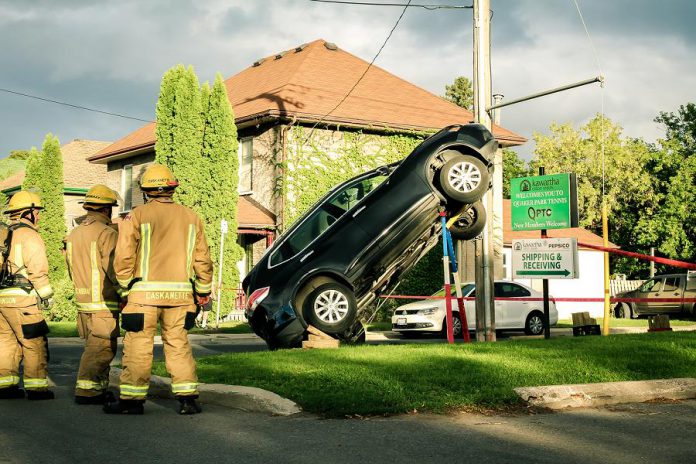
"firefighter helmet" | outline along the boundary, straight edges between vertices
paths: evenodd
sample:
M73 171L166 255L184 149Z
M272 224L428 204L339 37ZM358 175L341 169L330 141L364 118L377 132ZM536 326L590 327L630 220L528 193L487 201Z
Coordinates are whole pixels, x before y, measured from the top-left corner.
M116 193L106 185L98 184L91 187L88 191L85 196L83 207L86 209L98 209L103 207L114 206L116 205L118 201Z
M143 191L150 193L157 191L166 191L175 189L179 185L171 171L167 166L159 164L153 164L145 170L140 180L140 186Z
M6 213L17 213L25 210L34 209L43 209L43 207L40 196L36 193L24 190L21 190L12 196L6 209Z

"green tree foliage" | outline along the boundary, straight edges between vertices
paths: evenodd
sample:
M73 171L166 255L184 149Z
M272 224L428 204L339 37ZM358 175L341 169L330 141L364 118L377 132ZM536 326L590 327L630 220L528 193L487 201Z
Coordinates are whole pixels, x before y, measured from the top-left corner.
M444 98L456 104L461 107L471 111L473 108L473 91L472 82L467 78L463 76L459 76L454 81L452 85L445 85L445 94Z
M59 140L51 134L47 134L41 151L32 149L28 158L26 168L26 175L22 188L34 191L41 195L44 208L41 214L39 231L45 243L49 265L49 278L55 293L54 298L55 302L48 315L50 320L75 320L77 313L77 308L74 301L74 291L68 276L63 253L63 240L67 233L65 221L63 162Z
M578 199L581 226L601 235L602 173L606 173L604 187L609 210L610 224L610 241L630 250L648 252L643 241L639 240L638 222L641 215L653 204L655 195L652 189L650 174L646 168L646 163L652 156L648 146L640 140L630 139L622 136L622 128L608 119L598 115L582 127L576 130L571 124L551 124L550 135L534 134L536 146L532 167L532 173L540 166L545 166L547 174L573 172L577 174L578 184ZM628 259L612 257L615 271L633 275L647 268L647 264ZM604 134L604 163L602 163L602 134Z
M31 150L11 150L8 158L11 159L18 160L22 160L26 161L31 155L32 154Z
M237 133L233 112L222 77L218 73L211 91L207 83L203 87L201 93L204 126L201 170L207 173L206 180L198 186L200 194L200 214L204 218L209 245L217 273L219 268L220 226L222 218L228 221L229 232L225 240L224 257L224 267L222 275L223 289L223 307L230 307L234 298L234 291L240 281L236 263L242 258L243 250L237 243L237 235L238 171L239 167Z
M198 79L192 67L186 68L181 64L165 72L163 77L156 109L156 162L169 166L180 184L174 197L177 202L198 210L200 203L200 192L198 187L209 180L209 175L201 165L202 124L201 93Z
M690 103L685 106L681 106L676 114L663 112L654 120L666 127L666 137L658 142L647 164L647 168L652 176L652 188L656 196L654 203L639 221L641 242L645 244L655 246L659 252L667 256L686 260L692 262L696 261L696 198L696 104Z
M45 242L49 264L49 276L53 279L58 280L66 276L66 266L62 252L63 240L67 233L65 222L63 163L59 140L51 134L47 134L41 152L34 151L27 164L26 177L23 184L23 188L35 191L40 194L45 208L41 213L40 226L40 232Z
M508 149L503 149L503 197L510 199L510 180L519 177L523 177L529 175L529 170L525 161L519 157L515 151Z

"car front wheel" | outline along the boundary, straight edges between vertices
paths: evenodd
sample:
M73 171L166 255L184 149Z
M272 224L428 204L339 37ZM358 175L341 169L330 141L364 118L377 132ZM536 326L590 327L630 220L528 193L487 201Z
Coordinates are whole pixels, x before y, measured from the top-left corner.
M461 337L462 333L462 325L460 317L457 313L452 313L453 327L453 334L454 338ZM443 338L447 338L447 320L446 316L443 320L441 334Z
M615 318L624 318L628 319L632 318L632 313L631 309L629 305L625 303L619 303L614 309L614 314Z
M541 335L544 331L544 318L542 313L538 312L533 312L528 315L525 324L525 333L528 335Z
M352 291L345 286L336 282L322 284L309 294L305 302L304 309L304 313L308 323L326 333L334 335L341 334L353 326L357 312L357 305Z
M490 174L485 164L477 158L471 155L463 155L457 152L454 157L444 164L440 172L439 180L444 194L449 198L456 201L464 203L473 203L481 199L488 189L490 180Z

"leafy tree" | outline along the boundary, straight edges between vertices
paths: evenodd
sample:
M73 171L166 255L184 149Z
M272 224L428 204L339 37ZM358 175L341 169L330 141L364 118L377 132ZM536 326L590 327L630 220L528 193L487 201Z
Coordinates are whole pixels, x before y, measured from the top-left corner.
M503 198L510 198L510 180L519 177L523 177L529 175L529 170L525 161L519 157L515 151L508 149L503 149Z
M201 103L201 94L198 79L192 67L186 68L181 64L165 72L163 77L156 109L156 162L169 166L180 184L174 198L180 203L198 210L200 202L200 194L198 187L209 180L208 174L201 167L202 118Z
M610 228L609 238L611 242L635 251L648 252L644 240L639 240L640 232L638 225L639 218L653 205L655 197L651 184L651 177L645 165L652 156L650 148L640 140L629 139L622 136L622 128L608 119L598 115L578 130L567 124L552 124L550 136L534 133L536 145L534 158L532 162L533 172L540 166L544 166L547 173L575 172L578 179L578 198L581 226L601 235L601 211L603 196L603 186L602 173L604 172L604 190L609 210ZM615 271L632 275L647 269L647 264L628 259L612 257ZM602 160L602 135L604 135L604 164Z
M8 158L18 160L26 160L31 156L32 152L31 150L11 150L9 155Z
M207 236L216 271L219 269L220 225L222 218L228 221L229 232L225 240L224 257L224 267L222 275L223 289L235 289L240 281L236 264L242 257L243 250L237 243L237 234L238 170L239 166L237 154L238 150L237 133L233 112L222 77L219 73L211 90L206 82L201 91L202 99L203 117L202 159L201 168L207 171L206 181L198 186L200 193L200 212L205 222ZM228 291L223 293L222 307L226 308L231 307L235 294Z
M647 164L647 168L652 176L652 188L656 195L654 204L639 221L641 243L656 246L657 250L665 255L690 261L696 260L696 189L696 105L690 103L685 106L681 106L676 114L663 112L654 120L666 127L666 138L658 142Z
M49 267L49 275L52 280L58 280L63 278L67 275L65 262L62 253L62 242L67 232L65 222L63 163L59 140L51 134L48 134L45 139L41 153L33 149L27 165L23 188L35 191L40 194L44 205L44 210L41 214L40 231L46 245Z
M471 111L473 108L473 91L472 82L467 78L463 76L459 76L454 81L452 85L445 85L445 94L444 98L463 108Z

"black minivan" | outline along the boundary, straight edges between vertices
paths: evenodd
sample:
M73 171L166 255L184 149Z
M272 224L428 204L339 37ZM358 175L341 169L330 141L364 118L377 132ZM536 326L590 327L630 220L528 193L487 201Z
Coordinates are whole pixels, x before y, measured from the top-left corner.
M359 339L364 333L361 322L361 313L377 296L396 285L400 277L437 243L440 230L439 212L443 207L449 216L464 211L450 229L454 237L465 240L478 236L485 225L485 211L480 201L490 186L494 156L498 143L484 126L477 124L447 126L425 140L400 162L380 167L342 183L330 191L278 238L244 279L243 286L247 296L246 316L254 332L265 340L270 348L292 347L301 345L308 324L346 341Z

